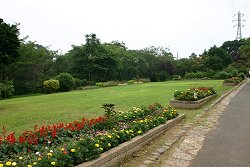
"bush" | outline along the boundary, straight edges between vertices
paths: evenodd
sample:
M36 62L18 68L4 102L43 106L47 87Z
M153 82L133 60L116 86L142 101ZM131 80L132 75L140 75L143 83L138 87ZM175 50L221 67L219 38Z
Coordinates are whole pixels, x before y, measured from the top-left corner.
M69 91L73 89L74 83L74 78L68 73L63 73L59 74L56 78L59 82L60 84L60 88L59 90L63 92Z
M242 79L240 80L244 80L246 76L245 74L241 72L241 73L238 74L238 77Z
M80 87L84 86L84 81L78 78L74 78L74 89L76 89Z
M2 98L7 98L13 95L14 91L13 81L10 81L6 80L2 83L0 83L0 94Z
M94 85L101 87L103 87L103 82L96 82L96 84Z
M140 82L145 83L150 82L150 79L148 78L139 78L138 77L137 82Z
M178 75L173 75L172 78L172 80L181 80L181 77Z
M130 85L135 84L135 81L134 80L130 80L126 82Z
M227 72L223 71L216 73L213 78L216 79L225 79L229 78L229 74Z
M186 73L184 77L187 79L196 79L211 78L213 76L213 72L199 72L193 73L195 72L189 72L191 73Z
M226 79L222 82L225 83L233 83L237 84L241 82L242 81L241 78L237 77L231 77L233 78Z
M43 82L43 84L44 92L48 94L57 92L60 87L59 81L58 80L50 79L51 80L47 80Z

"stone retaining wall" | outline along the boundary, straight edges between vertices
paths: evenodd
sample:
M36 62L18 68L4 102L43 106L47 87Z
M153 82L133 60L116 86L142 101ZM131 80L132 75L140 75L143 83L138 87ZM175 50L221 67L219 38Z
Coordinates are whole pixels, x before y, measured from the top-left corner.
M161 135L176 124L180 122L180 121L186 117L183 113L182 115L180 115L174 119L168 121L164 124L158 126L150 130L146 133L140 136L138 136L132 139L131 140L121 144L118 146L101 154L101 156L97 159L83 163L77 166L78 167L104 167L113 166L118 163L123 159L128 156L142 148L145 145L151 141L155 139Z
M209 101L213 98L217 96L217 94L216 94L209 96L203 99L196 101L190 101L174 100L170 100L170 105L174 107L175 108L193 109L197 109L201 107L204 104Z

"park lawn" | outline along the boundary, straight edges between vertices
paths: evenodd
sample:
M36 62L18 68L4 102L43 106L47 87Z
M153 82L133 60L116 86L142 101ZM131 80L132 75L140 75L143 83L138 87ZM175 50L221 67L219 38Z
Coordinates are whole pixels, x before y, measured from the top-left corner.
M133 107L147 106L155 102L158 102L164 105L169 105L169 100L173 98L173 92L176 90L185 90L189 88L203 86L214 86L218 93L221 94L230 89L230 87L222 85L223 80L193 80L191 81L172 81L149 83L140 84L124 86L119 86L96 89L73 91L69 92L44 95L23 97L4 100L0 100L0 127L6 127L7 131L14 131L18 134L26 129L30 130L36 125L41 126L45 124L49 124L61 122L68 122L81 119L82 117L91 118L101 116L105 113L101 107L103 103L114 103L116 106L116 110L127 110Z

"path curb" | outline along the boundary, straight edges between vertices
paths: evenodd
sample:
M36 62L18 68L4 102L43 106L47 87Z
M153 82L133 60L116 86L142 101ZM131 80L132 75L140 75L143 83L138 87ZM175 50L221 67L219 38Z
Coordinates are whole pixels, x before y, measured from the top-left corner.
M168 121L164 124L158 126L150 130L146 133L140 136L138 136L132 139L131 140L121 144L116 147L101 154L101 156L97 159L83 163L77 166L78 167L104 167L113 166L119 162L126 157L139 150L145 145L147 144L161 135L169 129L175 125L180 122L185 118L185 114L180 115L174 119Z

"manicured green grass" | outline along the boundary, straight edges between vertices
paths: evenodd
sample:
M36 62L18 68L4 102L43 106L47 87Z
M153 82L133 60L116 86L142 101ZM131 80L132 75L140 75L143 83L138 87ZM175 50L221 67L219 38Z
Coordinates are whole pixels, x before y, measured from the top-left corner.
M46 124L50 124L60 122L67 122L80 119L83 117L91 118L104 115L103 109L101 107L103 103L114 103L116 106L116 110L126 110L130 109L134 106L138 107L143 105L146 106L155 102L159 102L165 105L169 104L169 100L173 98L173 92L176 90L185 90L192 87L205 86L214 86L218 93L221 94L231 88L230 87L222 86L222 80L195 80L193 81L172 81L153 83L148 83L124 86L109 87L98 89L74 91L70 92L26 97L15 98L6 100L0 100L0 127L5 126L8 131L15 131L18 133L26 129L32 129L35 124L39 126Z

